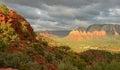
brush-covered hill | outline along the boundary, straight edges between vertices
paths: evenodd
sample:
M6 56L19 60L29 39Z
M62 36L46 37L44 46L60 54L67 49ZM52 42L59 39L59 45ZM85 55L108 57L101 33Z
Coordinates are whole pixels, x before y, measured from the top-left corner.
M76 53L72 51L71 50L69 47L65 46L55 46L50 47L44 38L40 35L36 35L29 23L29 22L26 21L25 18L20 15L16 12L7 8L8 7L3 4L0 4L0 70L97 70L94 68L101 68L107 70L107 69L109 70L115 67L116 69L117 67L119 68L115 70L120 70L119 65L120 67L120 62L117 61L120 61L120 54L116 54L116 53L111 54L110 52L106 52L102 53L104 51L98 51L98 49L96 54L96 51L88 51L81 53ZM99 54L101 56L100 60L98 57L100 56L96 56ZM107 67L101 67L105 65L107 65ZM114 63L113 66L110 64ZM116 56L115 57L115 58L112 57ZM101 60L103 61L98 61ZM91 60L92 58L92 62Z
M16 12L12 10L7 8L5 5L1 4L0 7L0 20L1 30L3 26L5 30L3 31L1 31L1 35L3 33L4 35L7 31L10 31L9 28L13 29L14 33L15 31L16 33L21 40L30 39L28 40L32 40L35 38L34 34L35 34L32 28L29 23L29 22L26 21L26 19ZM8 27L8 30L7 29Z

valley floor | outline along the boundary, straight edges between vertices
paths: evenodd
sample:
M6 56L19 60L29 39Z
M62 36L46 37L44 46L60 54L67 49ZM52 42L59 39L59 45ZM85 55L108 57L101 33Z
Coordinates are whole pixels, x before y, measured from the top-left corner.
M120 36L109 36L104 38L98 39L93 39L89 40L77 41L68 40L67 38L51 37L49 38L51 39L57 42L58 42L63 46L69 46L72 50L76 52L80 52L91 49L100 50L105 50L115 52L120 52Z

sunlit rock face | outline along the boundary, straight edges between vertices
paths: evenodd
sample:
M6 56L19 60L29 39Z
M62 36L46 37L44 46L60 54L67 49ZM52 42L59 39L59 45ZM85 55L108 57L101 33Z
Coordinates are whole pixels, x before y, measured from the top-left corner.
M74 41L75 40L76 41L80 41L84 40L88 39L86 40L91 39L99 39L104 38L109 35L119 36L120 32L120 25L116 24L95 24L91 25L86 28L82 27L78 27L77 29L71 31L67 37L69 39Z
M7 9L5 9L2 7L0 7L0 25L5 24L9 24L16 32L19 36L20 39L23 40L30 39L28 40L33 40L34 38L34 34L35 34L32 28L27 20L24 20L26 19L19 14L14 11L9 9L6 7L5 8ZM7 11L7 15L6 13L3 12L5 11L1 11L3 10Z
M96 31L90 32L82 31L75 30L71 31L67 37L69 39L75 41L73 40L78 41L86 40L87 38L87 40L90 39L94 39L105 38L106 36L106 32L104 31Z

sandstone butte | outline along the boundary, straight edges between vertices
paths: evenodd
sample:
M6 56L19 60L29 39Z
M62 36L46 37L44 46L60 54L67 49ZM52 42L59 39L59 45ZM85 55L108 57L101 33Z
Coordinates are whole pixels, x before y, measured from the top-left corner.
M70 39L68 40L81 41L87 39L87 40L90 39L96 39L105 38L107 35L106 31L102 30L100 31L96 31L88 32L84 31L72 30L66 38ZM119 36L119 33L115 32L114 33L115 36Z
M0 25L3 24L10 24L11 27L16 31L19 36L20 39L22 40L26 40L26 36L25 38L23 31L22 33L22 28L21 27L23 22L25 25L25 26L27 29L28 36L27 39L32 40L34 40L34 32L32 28L27 20L24 19L26 18L24 18L20 15L14 11L10 9L9 8L9 13L7 15L1 12L0 13Z
M106 32L104 31L98 31L88 32L84 31L72 30L66 38L68 38L70 40L77 41L81 41L87 39L92 39L105 38L106 36Z

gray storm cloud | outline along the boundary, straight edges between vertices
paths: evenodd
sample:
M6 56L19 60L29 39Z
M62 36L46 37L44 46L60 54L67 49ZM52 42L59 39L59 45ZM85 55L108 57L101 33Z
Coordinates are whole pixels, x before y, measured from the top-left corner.
M118 0L0 0L0 2L4 2L9 7L17 11L25 17L31 24L36 31L43 30L70 30L75 28L79 26L82 26L87 27L88 25L96 23L101 24L107 23L112 24L120 24L120 1Z

